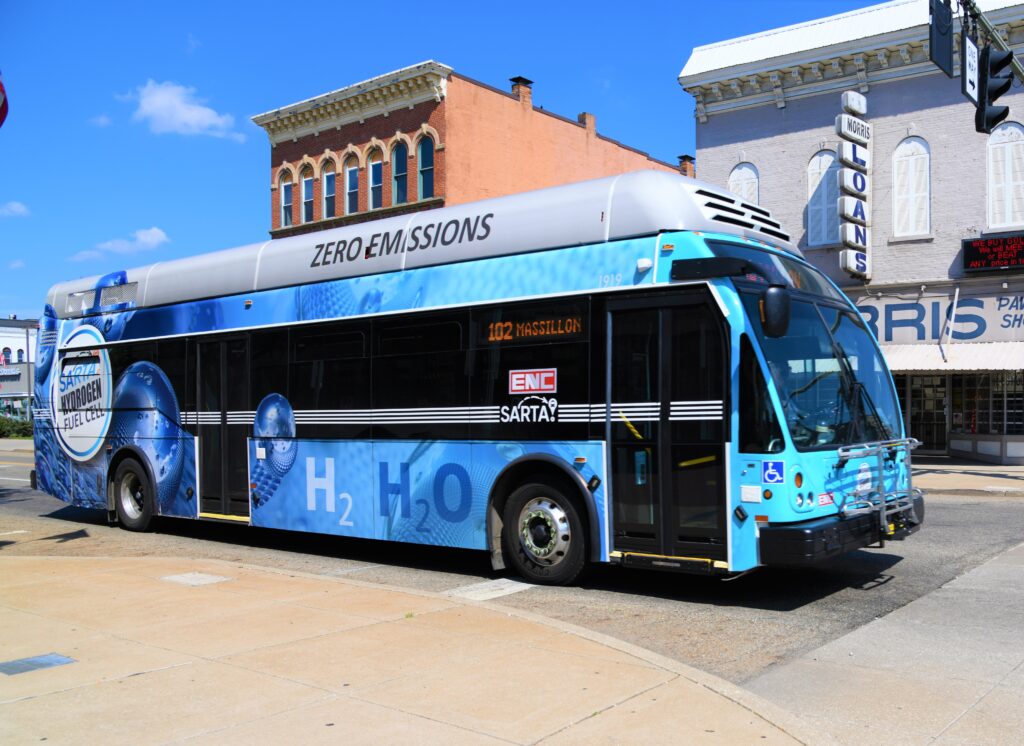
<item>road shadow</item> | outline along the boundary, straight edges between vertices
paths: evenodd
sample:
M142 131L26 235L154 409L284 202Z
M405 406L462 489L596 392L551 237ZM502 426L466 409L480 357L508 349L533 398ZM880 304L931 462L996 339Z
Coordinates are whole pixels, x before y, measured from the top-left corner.
M889 571L904 558L897 554L860 550L805 568L760 568L752 572L731 578L709 577L608 566L597 566L582 584L585 588L622 594L649 596L694 603L775 611L792 611L842 591L853 590L869 592L890 582L894 577Z
M792 611L842 591L855 590L867 593L888 583L894 577L889 571L904 558L891 550L898 545L889 544L883 552L860 550L807 568L763 568L732 579L627 568L611 565L594 565L578 585L586 589L626 595L647 596L693 603L777 611ZM369 564L471 576L486 580L511 573L492 571L487 553L479 551L260 528L234 524L163 518L156 522L155 530L162 534L232 545ZM105 515L100 511L67 506L40 515L58 520L97 526L107 526Z

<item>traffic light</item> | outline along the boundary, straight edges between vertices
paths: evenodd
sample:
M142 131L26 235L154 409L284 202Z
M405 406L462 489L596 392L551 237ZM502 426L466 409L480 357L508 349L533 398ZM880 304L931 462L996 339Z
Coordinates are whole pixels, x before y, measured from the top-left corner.
M981 52L978 68L978 101L975 122L977 132L989 134L993 128L1005 119L1010 111L1008 106L992 106L1000 96L1008 91L1012 83L1012 72L1002 73L1012 62L1013 52L993 49L990 45L986 45Z

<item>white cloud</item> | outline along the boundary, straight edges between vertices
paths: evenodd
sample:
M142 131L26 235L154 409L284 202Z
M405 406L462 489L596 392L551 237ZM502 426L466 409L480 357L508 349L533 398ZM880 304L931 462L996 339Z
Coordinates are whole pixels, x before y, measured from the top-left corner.
M115 239L97 244L94 248L80 251L71 257L71 261L83 261L99 259L108 254L129 255L149 251L171 240L162 229L155 226L147 229L141 229L134 232L130 239Z
M196 89L169 82L158 83L149 79L144 86L139 87L133 97L139 103L132 119L147 122L152 133L159 134L204 135L221 138L228 138L241 143L246 138L242 133L234 132L234 117L229 114L220 114L204 104L204 100L196 98Z
M195 51L201 46L201 42L192 33L188 33L186 43L186 53L191 54Z
M113 123L111 118L105 114L100 114L88 120L90 124L96 127L101 128L109 127Z
M25 268L26 264L22 259L17 259L12 261L8 265L9 270L15 270Z
M10 201L4 204L0 204L0 217L25 217L29 215L29 209L23 203L16 201Z

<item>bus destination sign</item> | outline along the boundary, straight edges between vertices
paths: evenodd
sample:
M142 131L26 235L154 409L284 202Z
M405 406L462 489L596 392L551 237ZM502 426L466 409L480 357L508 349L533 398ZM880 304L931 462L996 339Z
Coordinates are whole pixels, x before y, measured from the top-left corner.
M975 272L1014 269L1024 270L1024 233L1009 235L962 240L963 268L965 272Z

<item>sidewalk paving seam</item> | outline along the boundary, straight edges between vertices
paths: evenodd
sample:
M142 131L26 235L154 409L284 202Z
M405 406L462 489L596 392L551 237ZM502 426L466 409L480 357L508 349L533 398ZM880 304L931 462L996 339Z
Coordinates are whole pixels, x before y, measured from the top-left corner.
M561 733L599 716L630 701L661 687L671 684L684 678L678 674L674 674L673 677L666 681L660 682L640 691L631 694L616 702L611 703L605 707L568 724L543 736L534 743L540 744L554 737ZM771 725L775 726L768 721L764 721ZM784 730L780 726L779 730Z
M392 706L378 701L366 699L354 693L345 696L350 699L373 706L379 707L408 716L430 721L447 727L454 728L486 738L513 744L518 744L523 743L500 736L466 727L457 723L438 719L421 713Z
M195 661L190 660L126 674L102 679L98 682L94 681L36 694L27 695L7 700L0 700L0 706L13 704L48 697L89 687L93 687L100 683L115 682L162 671L194 665Z

